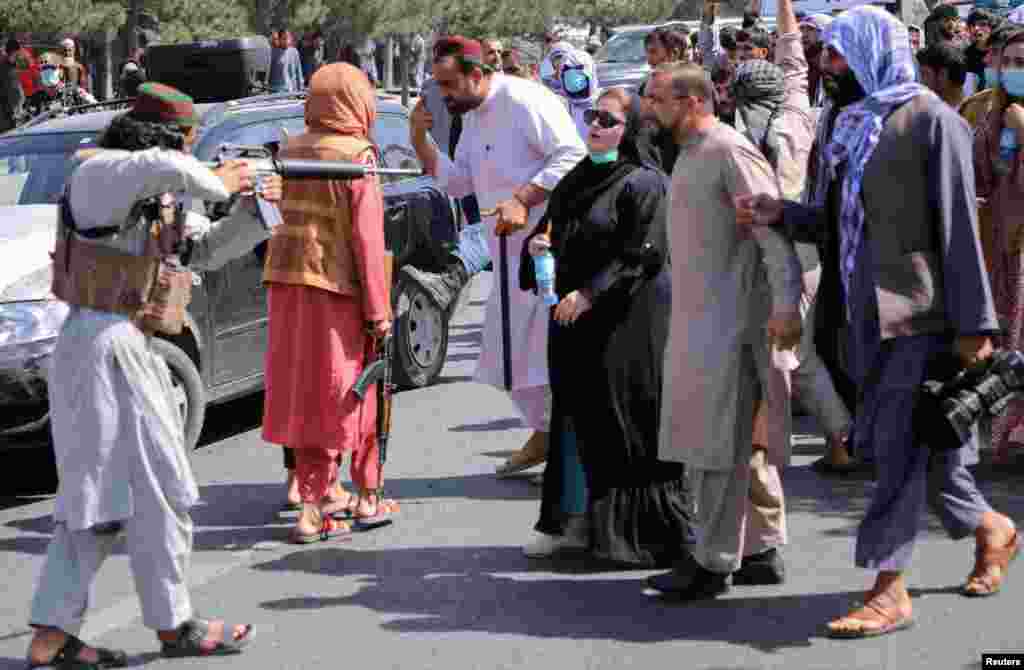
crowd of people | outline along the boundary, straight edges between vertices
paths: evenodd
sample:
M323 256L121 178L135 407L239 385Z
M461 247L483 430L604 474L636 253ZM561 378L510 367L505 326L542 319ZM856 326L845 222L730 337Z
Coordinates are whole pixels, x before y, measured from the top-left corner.
M741 29L716 27L716 3L708 2L699 32L672 25L651 32L644 43L652 73L638 91L600 88L588 53L551 36L536 85L515 80L534 77L486 43L452 36L434 45L433 78L448 108L442 119L425 97L412 113L412 142L426 170L455 198L475 197L492 225L468 226L446 272L424 279L444 307L479 267L481 236L489 259L498 258L501 236L521 252L508 261L508 284L511 372L503 378L501 290L491 291L477 380L508 390L534 434L497 472L504 476L546 462L539 519L524 552L533 558L578 548L623 565L673 568L648 580L650 587L690 600L717 596L737 584L780 584L785 578L786 513L780 469L789 459L793 400L815 417L827 435L827 453L814 467L824 474L871 467L879 483L857 537L856 565L878 573L861 606L827 624L835 637L871 637L909 627L914 621L904 577L926 501L937 513L951 538L975 537L976 561L961 590L966 597L997 594L1020 544L1013 521L989 507L966 466L978 461L978 437L954 451L930 450L914 427L919 387L937 362L955 355L962 366L978 364L998 347L1019 348L1022 324L1019 215L1014 215L1023 114L1015 71L1024 64L1024 26L977 9L963 23L952 6L939 6L916 31L880 8L859 7L837 15L796 16L791 2L781 2L774 32L748 16ZM1020 438L1022 403L1017 402L993 424L991 441L998 459ZM555 264L555 307L539 299L534 259L551 256Z
M876 574L861 604L825 625L830 637L867 638L899 631L915 623L905 576L926 505L936 512L949 538L975 540L975 563L960 589L965 598L997 595L1021 546L1014 521L990 507L967 467L978 460L979 434L956 449L937 449L919 433L920 387L936 363L980 364L998 347L1019 348L1024 329L1022 217L1024 194L1024 26L976 11L967 21L971 38L943 6L916 32L878 6L797 18L791 0L781 0L774 35L750 18L741 30L717 30L714 2L708 1L699 33L659 28L646 39L652 72L639 89L601 88L590 54L550 34L536 71L496 41L444 35L431 46L431 73L410 116L410 141L426 173L461 204L467 223L441 274L404 267L448 310L469 278L500 258L486 310L476 381L506 390L532 432L522 449L497 469L499 477L547 462L535 534L522 550L531 558L580 549L620 566L667 569L646 579L647 586L685 601L714 598L734 587L785 582L786 506L781 469L789 463L794 400L819 420L829 442L821 473L872 466L877 482L856 539L855 564ZM269 326L264 439L285 448L291 467L288 502L301 511L289 539L299 545L328 540L399 513L398 503L382 498L376 402L351 392L392 322L381 188L373 174L347 181L269 179L257 196L281 206L282 224L263 225L246 165L231 162L213 172L187 155L199 120L190 97L149 81L74 172L63 201L55 285L72 307L56 345L49 393L59 477L54 533L32 607L29 663L91 668L124 666L124 652L90 647L76 637L87 608L89 589L117 534L125 532L145 624L155 630L165 657L236 653L252 639L252 627L199 618L190 607L187 578L192 528L187 509L198 499L166 370L148 336L174 326L173 305L187 303L188 293L139 306L129 278L111 292L96 268L158 264L165 279L183 262L213 268L265 241ZM306 72L287 35L276 34L283 78L308 82L307 132L286 142L284 157L376 163L371 135L377 103L373 80L358 63L329 63ZM1017 401L991 426L991 445L1003 456L1023 439L1024 402ZM227 216L212 222L200 213L199 200L226 201ZM340 486L339 463L349 457L355 492Z
M41 52L37 55L28 45L23 45L16 37L10 37L5 43L3 60L0 64L0 133L16 127L21 121L49 110L55 106L68 106L96 103L96 98L91 94L92 82L88 68L77 59L76 44L70 37L60 41L59 50Z

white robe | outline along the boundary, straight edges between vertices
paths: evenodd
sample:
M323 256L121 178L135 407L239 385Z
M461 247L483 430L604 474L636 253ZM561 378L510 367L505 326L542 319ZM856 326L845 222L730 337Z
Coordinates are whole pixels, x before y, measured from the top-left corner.
M476 193L481 210L491 209L499 202L509 198L526 183L533 183L549 192L586 154L586 148L564 103L545 87L525 79L496 74L492 78L490 92L481 106L463 116L463 126L454 161L438 151L438 182L454 198ZM548 385L547 354L547 336L549 310L534 293L521 291L518 284L520 251L527 236L543 215L546 208L546 204L531 208L527 228L507 238L512 386L514 390ZM486 310L483 345L476 373L477 381L504 389L500 292L500 240L494 233L495 217L483 219L496 278Z
M55 521L66 523L69 530L81 530L99 524L131 518L135 511L133 491L143 488L160 491L170 506L184 511L198 500L198 491L185 451L183 422L171 395L171 377L165 362L149 348L151 341L126 316L74 306L63 326L53 352L49 382L52 429L60 479L54 514ZM225 201L229 195L220 179L193 158L179 152L154 149L139 152L105 151L87 160L71 175L71 207L77 226L84 229L125 223L134 202L167 191L214 201ZM188 233L195 243L190 268L214 269L270 237L265 227L245 205L238 204L226 218L213 222L191 211L187 221ZM141 226L101 242L128 252L143 248L142 240L149 232Z

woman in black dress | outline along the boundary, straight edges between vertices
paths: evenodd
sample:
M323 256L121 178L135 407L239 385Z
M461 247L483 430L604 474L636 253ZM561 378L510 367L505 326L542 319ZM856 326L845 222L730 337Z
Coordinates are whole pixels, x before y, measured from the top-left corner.
M692 538L691 503L682 465L657 460L664 354L667 340L671 297L666 231L668 180L640 139L639 100L621 88L605 91L587 118L589 125L586 139L591 153L558 184L551 196L546 215L526 243L520 280L523 290L536 289L531 256L549 245L556 262L555 288L560 302L552 309L548 356L553 403L551 439L538 532L558 538L574 523L562 510L562 497L574 495L564 488L562 449L574 437L585 476L589 500L585 517L590 549L598 557L637 567L664 565L681 558Z

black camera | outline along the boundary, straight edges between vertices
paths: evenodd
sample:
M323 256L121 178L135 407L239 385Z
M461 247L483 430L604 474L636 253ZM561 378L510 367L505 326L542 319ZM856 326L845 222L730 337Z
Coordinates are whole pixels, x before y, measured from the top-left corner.
M926 381L922 385L915 420L918 438L934 450L952 450L963 446L971 438L974 425L984 416L995 417L1005 411L1009 401L1024 390L1024 354L1016 350L1002 349L996 351L987 359L964 369L952 354L937 359L929 365Z

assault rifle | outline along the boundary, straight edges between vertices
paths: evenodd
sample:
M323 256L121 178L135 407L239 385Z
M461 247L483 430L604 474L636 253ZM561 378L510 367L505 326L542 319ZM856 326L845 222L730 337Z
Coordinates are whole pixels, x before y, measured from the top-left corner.
M394 389L392 382L392 349L393 335L389 332L385 337L374 341L374 360L366 366L351 390L363 402L370 387L376 385L377 409L376 425L379 465L380 485L376 492L378 506L384 505L384 490L383 467L386 461L388 443L392 419L392 393ZM391 285L394 258L391 252L386 252L384 259L385 278L388 286ZM379 526L388 524L391 520L387 520Z
M277 174L286 179L357 179L372 175L423 176L423 172L419 169L385 168L344 161L307 159L278 159L269 147L257 145L221 144L215 161L206 163L207 167L218 168L227 160L246 160L258 189L258 184L261 177Z
M278 159L270 147L258 145L246 145L225 143L220 146L215 160L204 164L213 169L219 168L226 160L243 160L248 163L254 187L252 192L242 195L260 194L262 178L275 174L285 179L340 179L345 180L358 179L371 175L421 176L423 172L419 169L384 168L345 161L306 159ZM281 223L281 216L278 209L257 198L260 217L264 225L271 230Z

